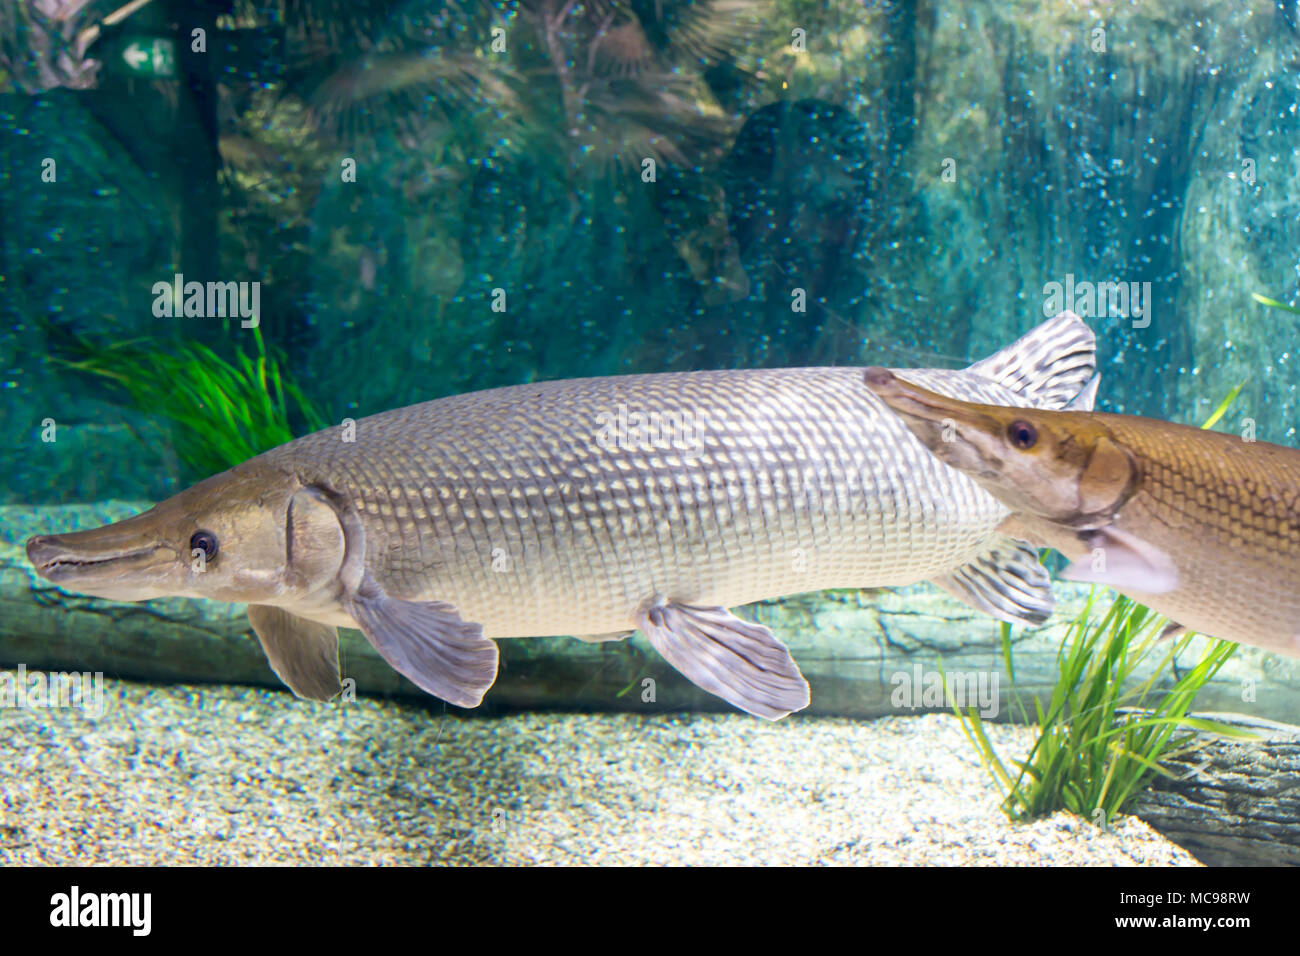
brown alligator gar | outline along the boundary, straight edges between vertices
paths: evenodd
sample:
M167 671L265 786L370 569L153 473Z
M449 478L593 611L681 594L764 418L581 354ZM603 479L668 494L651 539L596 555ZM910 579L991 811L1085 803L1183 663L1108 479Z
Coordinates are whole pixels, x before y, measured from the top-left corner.
M808 704L808 687L786 648L768 629L734 616L727 608L777 596L828 588L901 585L929 579L989 613L1011 620L1041 622L1051 611L1050 582L1032 550L996 532L1006 510L966 477L939 464L864 385L860 367L700 372L566 380L486 390L397 409L300 438L206 480L139 515L102 528L29 540L27 554L40 575L71 590L127 601L175 595L243 602L275 672L302 697L328 698L340 690L336 626L357 626L388 663L423 689L460 706L476 706L497 675L496 638L559 635L602 641L640 630L669 662L698 685L753 713L775 719ZM1059 407L1081 394L1089 408L1094 387L1094 335L1078 317L1066 312L968 370L914 372L934 388L984 402Z
M880 367L866 371L866 382L941 460L971 477L1014 512L1002 529L1021 541L1056 549L1072 560L1063 577L1107 585L1165 615L1184 629L1300 657L1300 450L1152 419L1103 413L1009 409L969 403L942 396Z

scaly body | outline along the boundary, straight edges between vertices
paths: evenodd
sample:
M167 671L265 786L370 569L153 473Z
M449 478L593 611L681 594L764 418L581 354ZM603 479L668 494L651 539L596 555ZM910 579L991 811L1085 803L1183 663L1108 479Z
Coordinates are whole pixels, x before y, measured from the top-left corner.
M493 638L547 635L597 635L634 629L638 611L659 596L694 605L731 607L781 595L839 587L904 585L942 575L988 551L1005 510L973 483L932 459L862 384L860 368L725 371L568 380L472 393L381 414L358 423L355 444L344 444L333 430L291 442L262 456L262 462L339 492L356 508L365 524L367 567L389 595L403 600L446 600ZM935 388L1024 405L1021 395L959 372L923 372ZM617 434L618 409L694 424L648 440ZM329 623L351 625L340 606Z
M860 370L846 368L724 371L567 380L469 393L375 415L355 423L355 435L334 428L295 440L195 486L143 515L95 531L33 540L27 550L41 574L77 590L132 599L175 593L244 602L276 672L305 696L329 696L338 684L334 626L358 626L393 666L430 692L461 704L476 704L496 674L495 638L567 634L603 640L640 628L669 661L702 686L755 713L775 718L807 704L807 687L786 650L766 629L731 616L727 608L765 598L832 587L897 586L929 578L991 613L1013 620L1041 621L1052 607L1047 581L1032 555L994 530L1006 511L968 479L936 462L862 382ZM1075 397L1093 375L1093 336L1078 318L1066 313L969 370L916 372L933 387L985 402L1058 406ZM172 560L214 544L201 572L170 570L144 557L160 541Z

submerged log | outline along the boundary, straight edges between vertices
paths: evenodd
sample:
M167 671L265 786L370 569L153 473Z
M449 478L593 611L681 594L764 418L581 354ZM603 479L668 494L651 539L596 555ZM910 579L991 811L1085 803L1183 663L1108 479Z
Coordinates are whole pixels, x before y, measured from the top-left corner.
M1134 814L1208 865L1300 865L1300 736L1300 727L1232 714L1198 714L1258 734L1259 740L1244 741L1201 732L1192 749L1165 762L1173 777L1158 776L1150 789L1137 797Z

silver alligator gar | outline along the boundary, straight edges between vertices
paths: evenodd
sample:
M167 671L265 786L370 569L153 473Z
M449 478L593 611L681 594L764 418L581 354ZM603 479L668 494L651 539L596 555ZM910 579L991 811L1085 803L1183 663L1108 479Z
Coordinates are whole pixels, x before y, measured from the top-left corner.
M727 609L763 599L830 588L901 586L926 579L1004 621L1042 622L1052 611L1050 583L1033 550L996 531L1008 511L969 478L937 460L865 385L860 367L649 374L544 382L454 396L390 411L300 438L206 480L139 515L98 529L30 539L26 552L40 575L69 590L129 601L177 595L244 603L273 669L299 696L327 699L340 691L336 626L358 627L388 663L426 691L460 706L476 706L496 678L498 655L493 638L564 635L604 641L640 630L670 663L696 684L747 711L774 720L809 704L809 688L785 646L766 628L738 618ZM1095 336L1077 316L1063 312L1000 352L962 371L908 370L909 380L963 400L1021 407L1090 408L1095 389Z

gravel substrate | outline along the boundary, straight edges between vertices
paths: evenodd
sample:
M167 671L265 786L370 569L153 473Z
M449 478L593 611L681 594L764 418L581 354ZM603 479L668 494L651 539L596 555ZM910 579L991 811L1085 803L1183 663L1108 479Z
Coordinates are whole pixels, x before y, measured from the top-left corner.
M75 710L0 710L0 864L811 864L1195 865L1195 860L1135 819L1124 819L1108 834L1064 813L1029 825L1011 825L998 810L998 796L951 716L940 715L862 721L792 717L774 725L745 715L519 714L500 718L460 717L416 706L378 701L310 705L282 693L227 686L154 686L106 680L107 712L97 719ZM995 726L989 735L1004 753L1024 752L1033 736L1026 728Z

